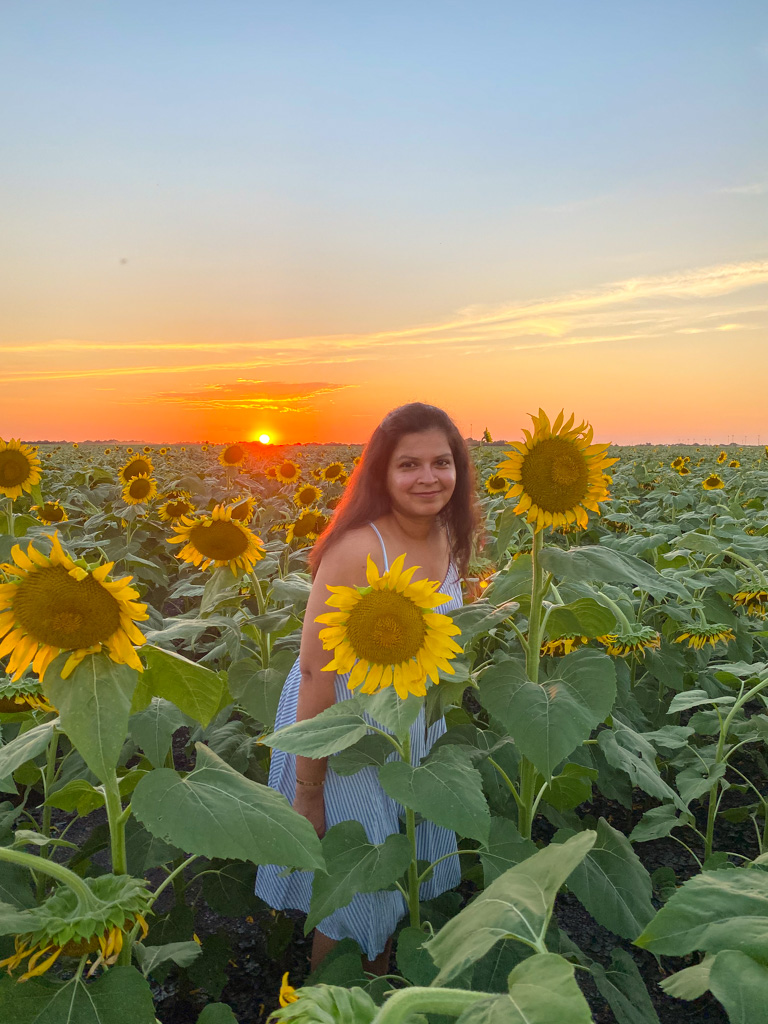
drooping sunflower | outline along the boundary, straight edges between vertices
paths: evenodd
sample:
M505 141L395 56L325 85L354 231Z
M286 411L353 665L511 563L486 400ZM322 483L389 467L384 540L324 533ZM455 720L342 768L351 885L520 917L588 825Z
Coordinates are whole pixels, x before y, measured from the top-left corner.
M310 508L302 511L295 521L286 523L286 540L289 544L294 540L314 540L327 527L328 519L318 508Z
M608 500L608 491L604 479L604 469L618 460L604 457L609 444L592 444L593 428L585 423L573 427L574 415L564 424L562 410L552 425L541 408L538 417L532 416L534 433L524 430L526 441L513 443L513 450L507 453L508 458L497 467L498 473L513 484L505 496L519 498L515 511L519 515L525 514L537 533L546 527L575 523L583 529L588 525L588 510L600 513L598 502Z
M307 508L312 506L319 502L322 496L321 489L311 484L306 484L297 489L293 496L293 500L294 504L301 508Z
M0 968L5 967L10 975L27 959L26 970L17 980L23 982L46 973L61 956L79 959L90 953L98 953L97 963L111 966L116 962L123 945L123 936L139 924L142 939L146 937L148 929L145 917L149 906L146 883L143 879L109 874L82 880L94 896L93 902L83 907L76 893L62 885L40 906L15 913L15 922L19 930L15 937L15 952L0 962Z
M41 463L34 448L24 444L19 439L12 439L6 442L0 437L0 494L11 499L19 498L23 492L30 493L33 486L39 483L41 476Z
M38 682L28 678L15 683L7 679L0 679L0 713L18 713L31 710L36 710L48 713L56 710L47 700Z
M739 591L733 595L733 600L736 605L745 609L748 616L752 616L764 618L768 612L768 591L761 589L746 591Z
M181 520L184 516L191 516L195 509L190 499L190 495L181 492L177 493L166 494L164 503L160 505L158 512L160 519L167 522L177 521Z
M714 647L719 642L728 643L736 638L732 629L723 624L698 624L690 626L675 639L674 643L681 643L687 640L689 648L693 648L701 651L707 643Z
M331 463L321 470L321 478L326 481L336 481L344 472L344 467L343 463L337 461Z
M241 465L244 461L246 457L246 451L241 445L237 444L227 446L220 454L219 459L220 464L226 467L235 467Z
M246 523L250 522L253 517L256 505L256 498L252 495L243 495L231 506L232 514L232 518L237 521Z
M727 451L721 450L716 460L717 464L722 464L727 461L728 457Z
M541 645L540 652L542 656L547 656L558 657L565 656L582 646L588 643L589 639L587 636L575 634L567 634L555 639L546 641Z
M123 501L127 504L134 505L143 503L152 500L157 494L157 485L154 479L145 474L139 474L131 479L124 487L122 495Z
M144 456L139 456L130 459L118 472L119 481L124 485L128 484L133 478L141 475L148 476L152 476L153 472L153 465L151 459Z
M69 520L66 510L62 507L58 501L45 502L41 505L33 505L30 510L36 514L38 519L45 525L50 525Z
M703 489L708 490L722 489L725 485L721 477L715 473L710 473L702 482Z
M86 655L104 649L113 661L142 671L143 667L134 647L144 644L144 637L134 623L148 618L146 605L137 602L138 592L130 586L131 576L112 581L107 576L114 563L106 563L92 570L76 565L61 547L58 534L53 534L51 556L45 556L30 543L25 554L18 544L11 550L15 565L3 565L6 575L18 577L16 581L0 585L0 639L0 657L10 654L7 671L17 681L28 666L42 679L49 664L62 652L72 652L60 674L67 678Z
M656 649L660 647L661 638L659 633L650 627L639 625L633 625L632 629L604 635L597 637L598 642L602 643L606 648L606 653L613 656L624 657L634 654L643 657L646 649Z
M318 616L315 621L325 624L319 635L325 650L334 650L334 657L322 670L350 674L347 686L353 690L360 687L362 693L373 693L392 684L401 700L412 694L422 697L426 692L426 678L439 683L439 669L454 674L450 661L462 648L451 638L461 633L450 616L432 612L434 608L448 600L449 596L438 592L439 582L425 580L410 582L418 567L404 568L405 554L396 557L388 571L380 575L369 555L367 562L368 587L328 586L331 594L326 603L339 610Z
M301 471L299 466L291 460L285 460L275 467L275 478L283 483L297 483L301 476Z
M180 525L173 527L178 536L167 540L172 544L186 544L176 557L183 561L204 569L228 566L233 574L251 571L255 563L263 557L264 542L244 525L232 518L232 509L218 504L210 515L198 519L182 518Z
M621 521L606 518L602 521L604 526L613 532L618 533L630 533L632 528L630 523L625 520Z

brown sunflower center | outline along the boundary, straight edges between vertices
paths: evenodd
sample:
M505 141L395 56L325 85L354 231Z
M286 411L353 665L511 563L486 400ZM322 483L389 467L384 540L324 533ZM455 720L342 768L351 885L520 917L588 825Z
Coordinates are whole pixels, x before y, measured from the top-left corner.
M245 453L242 447L238 445L231 445L223 453L223 460L228 463L233 464L238 463L244 459Z
M139 477L132 480L129 489L129 493L132 498L139 499L145 498L150 494L152 487L152 481L147 478L143 478Z
M0 486L16 486L25 482L31 474L31 466L30 462L24 453L18 450L10 448L0 452Z
M63 565L34 567L17 586L12 601L13 610L19 625L31 636L40 643L68 650L87 648L108 639L120 628L120 610L118 602L99 582L90 575L79 581L71 577Z
M544 511L564 513L582 502L588 493L589 473L586 457L574 442L560 437L552 437L541 440L525 455L520 470L524 492L530 496L534 504Z
M292 478L297 475L297 470L296 466L290 463L285 463L280 467L280 471L283 477L288 479Z
M70 940L61 947L62 955L70 957L78 958L87 953L95 952L99 947L99 939L97 935L89 939L75 940Z
M246 519L250 519L252 506L250 502L247 500L232 507L232 518L241 521L245 521Z
M245 553L248 547L248 538L241 528L235 523L225 520L215 520L211 522L198 523L190 529L189 538L191 542L200 554L209 559L224 561L228 561Z
M129 463L123 470L123 475L124 479L129 480L142 474L150 475L153 466L146 460L141 458L136 458Z
M59 505L45 502L43 506L41 514L41 518L45 519L50 523L63 521L65 514L64 509Z
M366 593L349 613L348 626L349 641L357 657L370 663L382 665L399 664L414 657L422 647L426 633L423 615L413 601L401 594L387 590Z
M166 506L166 514L173 518L179 518L190 513L194 507L184 500L182 499L169 501Z

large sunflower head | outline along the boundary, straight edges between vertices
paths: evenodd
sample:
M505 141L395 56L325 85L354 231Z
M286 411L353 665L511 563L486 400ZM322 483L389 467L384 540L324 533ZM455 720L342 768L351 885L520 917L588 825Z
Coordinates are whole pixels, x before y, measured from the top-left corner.
M235 467L240 465L244 462L246 455L245 449L239 444L228 445L220 454L219 459L220 464L226 467Z
M548 526L562 526L572 522L585 529L588 524L588 510L600 513L598 502L609 499L604 470L618 460L604 457L609 444L592 444L593 428L585 423L575 426L573 416L564 424L562 410L552 425L542 409L537 417L532 415L534 434L524 430L525 441L515 443L506 460L496 468L512 485L505 496L519 498L515 513L524 514L537 532Z
M49 501L39 505L31 506L31 511L36 513L38 519L44 524L51 525L69 520L66 510L62 507L58 501Z
M308 541L314 540L326 527L329 519L318 508L311 508L302 510L295 521L286 523L286 541L290 544L293 540Z
M210 515L198 519L182 518L180 525L174 526L177 536L168 540L168 544L181 543L185 545L176 557L201 568L229 566L233 574L250 571L256 562L263 557L264 542L245 526L233 518L232 509L218 504Z
M15 439L6 442L0 437L0 494L11 499L19 498L23 492L30 493L33 486L39 483L41 476L41 464L35 449Z
M282 483L297 483L301 475L301 471L298 465L291 460L286 459L275 467L275 478Z
M349 674L348 687L353 690L360 687L362 693L373 693L393 684L400 699L411 693L420 697L426 693L426 678L439 683L439 669L454 674L450 661L462 648L451 638L461 632L450 616L436 613L431 610L450 599L449 595L437 593L440 583L427 580L411 582L417 566L404 570L405 553L396 559L388 571L380 575L369 555L367 563L368 587L328 586L331 594L326 603L339 610L318 616L316 621L327 625L319 633L324 649L336 652L332 660L322 670Z
M722 489L725 485L723 480L717 473L711 473L703 480L702 485L703 489L708 490Z
M133 478L141 475L150 476L153 474L153 465L151 459L142 455L130 459L118 472L119 479L122 484L128 484Z
M47 972L61 956L79 959L88 954L97 953L97 964L110 966L116 963L123 945L123 937L138 924L143 939L148 931L145 917L149 908L149 896L144 879L109 874L83 880L94 898L85 905L72 889L62 886L40 906L16 913L15 922L19 930L15 937L15 949L13 954L0 962L0 968L6 967L9 975L26 961L26 970L17 980L23 982Z
M294 504L301 508L307 508L318 503L322 496L322 491L316 486L312 484L307 484L298 488L293 497Z
M157 494L157 485L155 480L145 474L140 474L131 478L124 488L122 493L123 501L127 504L134 505L143 503L152 500Z
M42 679L48 666L60 652L71 652L61 674L65 679L87 654L104 649L115 662L129 665L141 672L142 666L134 647L144 644L144 637L134 623L148 618L145 604L137 603L138 592L128 585L132 580L130 576L113 581L106 578L114 563L107 563L91 570L75 564L62 548L57 534L52 536L51 556L45 556L30 543L25 554L18 544L11 550L14 563L2 566L7 575L16 577L15 581L0 585L0 639L0 657L10 654L7 670L16 681L28 666Z

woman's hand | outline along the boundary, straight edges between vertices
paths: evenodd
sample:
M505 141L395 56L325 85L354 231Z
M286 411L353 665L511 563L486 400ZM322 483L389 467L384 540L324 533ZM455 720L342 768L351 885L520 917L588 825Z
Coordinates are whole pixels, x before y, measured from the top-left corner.
M295 797L293 803L293 809L306 818L314 828L319 838L323 837L325 833L325 818L324 795L322 786L312 787L297 785Z

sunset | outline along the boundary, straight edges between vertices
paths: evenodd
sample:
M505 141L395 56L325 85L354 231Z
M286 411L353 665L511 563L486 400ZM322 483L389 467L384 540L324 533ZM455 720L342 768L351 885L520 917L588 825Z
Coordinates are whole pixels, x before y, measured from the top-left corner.
M0 436L161 442L250 440L363 442L386 410L414 398L446 407L466 433L511 436L538 406L574 408L615 443L758 440L764 408L768 290L766 140L762 103L768 66L768 29L762 5L664 5L557 5L535 14L508 4L291 5L283 9L237 3L97 5L77 2L8 6L2 15L3 74L13 101L5 120L2 333L5 370Z
M539 5L513 0L12 0L0 5L0 196L0 1022L10 1024L765 1024L768 981L768 9L765 0L557 0Z

